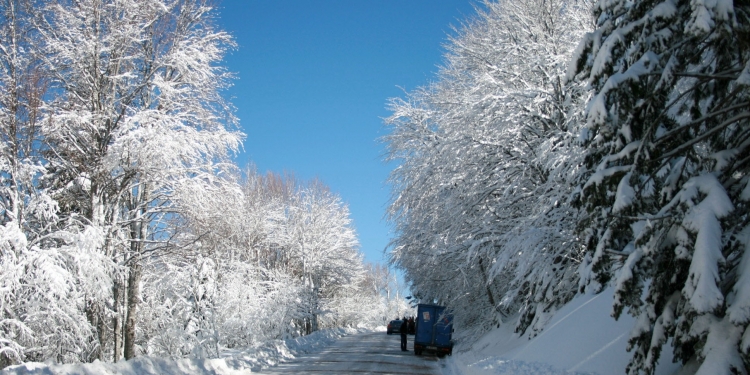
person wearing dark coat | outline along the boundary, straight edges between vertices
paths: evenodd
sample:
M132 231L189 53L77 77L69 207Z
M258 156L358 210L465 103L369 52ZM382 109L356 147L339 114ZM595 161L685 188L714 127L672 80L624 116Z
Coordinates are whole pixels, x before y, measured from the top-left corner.
M401 350L404 351L408 351L407 348L407 342L408 322L406 318L407 317L404 317L401 325L399 330L401 338Z

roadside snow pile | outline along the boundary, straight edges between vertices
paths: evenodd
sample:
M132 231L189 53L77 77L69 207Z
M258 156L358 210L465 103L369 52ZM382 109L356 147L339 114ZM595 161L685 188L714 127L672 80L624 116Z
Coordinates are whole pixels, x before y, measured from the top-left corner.
M307 336L286 340L277 340L252 348L241 350L226 350L222 352L222 358L214 359L193 358L173 359L145 356L115 363L96 362L85 364L50 365L42 363L28 363L21 365L8 367L0 371L2 375L145 375L195 375L200 374L223 375L235 375L246 374L248 370L256 372L307 353L317 351L331 344L343 336L371 331L367 329L340 328L320 331Z
M512 324L507 324L487 334L470 346L459 345L450 360L465 375L515 375L538 374L558 375L583 374L603 374L624 373L631 356L626 347L635 319L624 313L617 322L610 315L614 291L610 288L597 295L583 295L577 297L558 311L539 335L530 340L513 332ZM654 375L666 375L673 374L681 369L681 365L670 362L673 354L668 343L663 349L659 364Z
M588 375L591 373L571 372L558 369L548 364L537 362L528 362L493 358L483 360L471 365L474 367L493 374L506 375Z

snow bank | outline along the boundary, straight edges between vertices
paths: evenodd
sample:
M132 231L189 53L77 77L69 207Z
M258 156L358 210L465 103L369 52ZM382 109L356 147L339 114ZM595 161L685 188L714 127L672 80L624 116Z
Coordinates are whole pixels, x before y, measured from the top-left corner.
M557 375L568 374L609 374L624 373L631 355L626 349L627 341L635 320L624 313L617 322L609 316L613 299L613 289L610 288L597 295L583 295L577 297L557 312L540 335L530 340L513 333L513 326L508 324L492 331L470 346L459 344L449 362L448 368L454 367L466 375L512 375L539 374ZM655 375L666 375L675 373L682 366L671 362L673 353L670 346L665 346Z
M138 357L131 360L114 363L97 362L86 364L51 365L41 363L30 363L6 368L0 372L3 375L151 375L180 375L189 374L234 375L245 374L249 371L257 372L263 369L291 359L302 354L317 351L329 345L342 336L371 331L364 329L351 329L340 328L320 331L307 336L286 340L277 340L252 348L241 350L226 350L222 352L222 358L214 359L191 358L179 359L172 359L153 357Z

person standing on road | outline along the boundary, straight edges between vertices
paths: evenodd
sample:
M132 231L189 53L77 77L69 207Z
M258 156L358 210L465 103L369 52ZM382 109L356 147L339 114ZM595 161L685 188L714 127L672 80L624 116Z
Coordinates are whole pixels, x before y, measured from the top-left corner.
M399 330L401 338L401 350L404 351L408 351L407 348L407 344L408 322L406 318L406 317L404 317L401 325Z

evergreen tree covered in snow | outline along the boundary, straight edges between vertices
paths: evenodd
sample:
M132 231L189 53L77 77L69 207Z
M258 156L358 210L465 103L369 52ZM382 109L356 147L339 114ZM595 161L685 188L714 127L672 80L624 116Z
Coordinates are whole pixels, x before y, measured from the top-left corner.
M750 361L750 283L748 222L750 131L750 7L746 2L693 0L641 1L599 1L595 8L598 28L583 38L567 78L584 81L594 89L582 135L587 148L584 178L579 193L587 214L579 224L589 250L581 270L581 287L596 290L611 282L616 287L613 315L618 318L625 308L638 319L628 343L633 355L627 373L653 373L663 345L670 341L677 360L700 362L699 374L745 373Z

